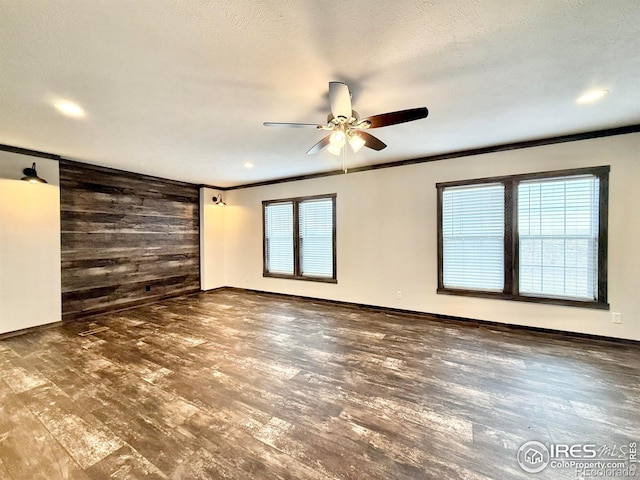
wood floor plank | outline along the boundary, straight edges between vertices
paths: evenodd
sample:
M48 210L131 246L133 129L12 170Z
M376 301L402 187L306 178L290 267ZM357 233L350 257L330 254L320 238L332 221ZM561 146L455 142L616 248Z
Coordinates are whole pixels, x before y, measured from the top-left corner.
M87 469L86 474L93 480L107 480L116 479L120 480L131 479L166 480L168 477L136 451L129 446L125 445Z
M0 458L0 480L11 480L11 477L5 467L4 464Z
M54 386L44 385L30 390L21 394L21 398L27 407L32 411L51 433L78 463L83 468L88 468L124 445L123 441L97 421L80 406L76 404L58 388Z
M12 480L48 480L52 479L77 480L88 480L88 477L65 449L62 448L56 439L23 403L17 395L11 391L4 382L0 380L0 472L3 476Z

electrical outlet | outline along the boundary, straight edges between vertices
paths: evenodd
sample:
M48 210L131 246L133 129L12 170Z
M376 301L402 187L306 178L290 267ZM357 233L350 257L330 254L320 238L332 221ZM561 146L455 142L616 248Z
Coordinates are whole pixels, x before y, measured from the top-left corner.
M611 319L612 323L617 324L622 324L621 313L611 313Z
M402 299L403 292L401 291L397 291L396 293L396 297L398 300Z

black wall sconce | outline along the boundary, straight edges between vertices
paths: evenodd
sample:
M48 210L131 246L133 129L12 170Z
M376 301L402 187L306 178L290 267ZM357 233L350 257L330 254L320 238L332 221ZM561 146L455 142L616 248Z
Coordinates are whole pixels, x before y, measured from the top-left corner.
M21 178L22 181L27 181L34 184L38 183L42 183L47 184L48 182L42 178L37 175L36 167L36 163L34 162L31 168L25 168L23 171L24 177Z
M223 200L222 198L222 194L218 194L218 195L212 198L212 199L215 203L215 205L222 207L226 206L226 204Z

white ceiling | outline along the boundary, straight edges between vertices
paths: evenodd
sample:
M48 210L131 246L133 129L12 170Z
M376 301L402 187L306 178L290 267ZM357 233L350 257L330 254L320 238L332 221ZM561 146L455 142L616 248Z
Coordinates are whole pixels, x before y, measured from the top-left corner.
M490 145L640 123L640 5L637 0L536 1L410 0L379 1L261 0L92 0L88 1L0 0L0 143L57 154L80 161L196 183L227 186L338 169L342 161L325 151L309 157L304 153L324 135L315 129L266 128L262 121L323 123L328 113L328 81L345 81L352 90L354 108L364 116L427 105L431 113L427 119L371 131L390 146L379 152L367 149L348 157L349 166L366 165ZM88 114L83 120L63 117L51 105L57 98L79 102ZM609 96L594 105L576 105L576 96L592 88L608 88ZM249 160L256 166L249 171L242 165Z

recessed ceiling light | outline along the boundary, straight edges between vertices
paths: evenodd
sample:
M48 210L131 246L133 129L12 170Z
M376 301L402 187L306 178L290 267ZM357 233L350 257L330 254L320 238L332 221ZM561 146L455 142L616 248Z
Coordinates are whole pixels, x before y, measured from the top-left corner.
M59 111L65 115L76 118L80 118L85 116L84 110L81 106L74 102L66 100L59 100L54 103L55 108Z
M245 162L244 165L244 167L248 169L252 169L254 167L253 163L249 162Z
M585 93L576 99L576 102L580 104L592 103L603 98L610 91L602 89L600 90L593 90Z

